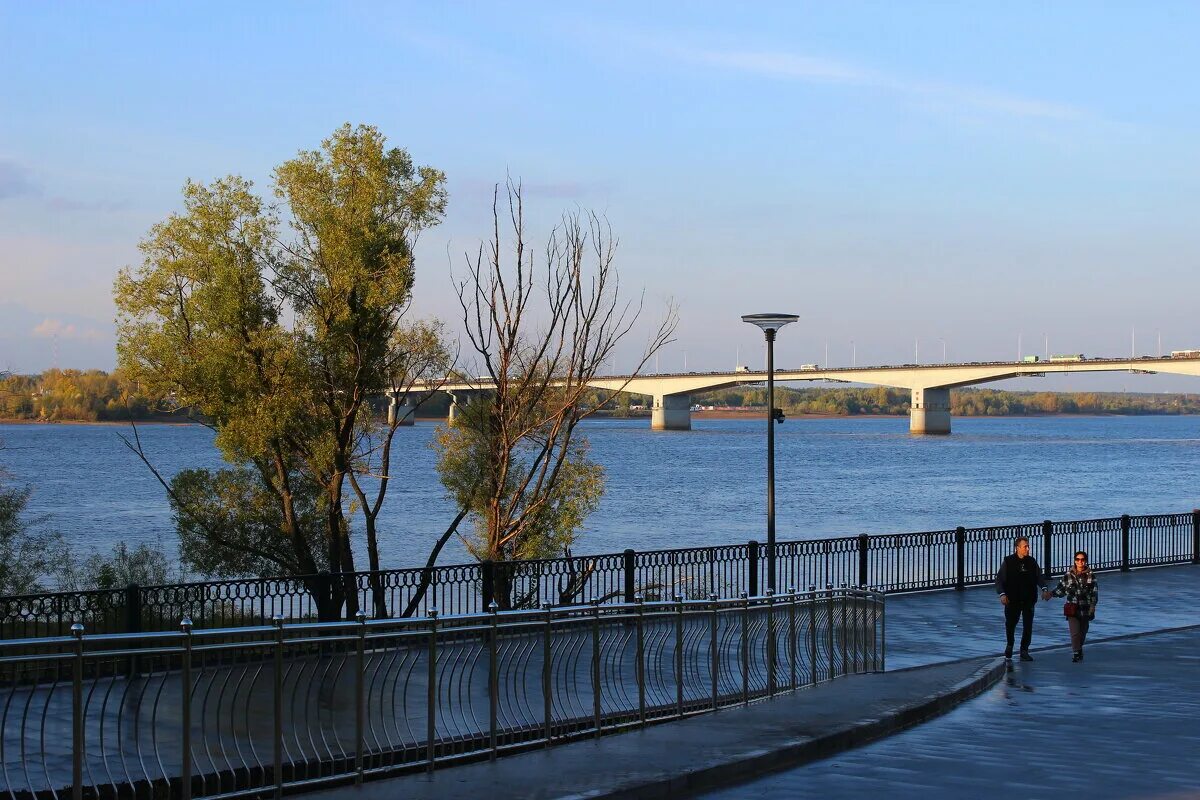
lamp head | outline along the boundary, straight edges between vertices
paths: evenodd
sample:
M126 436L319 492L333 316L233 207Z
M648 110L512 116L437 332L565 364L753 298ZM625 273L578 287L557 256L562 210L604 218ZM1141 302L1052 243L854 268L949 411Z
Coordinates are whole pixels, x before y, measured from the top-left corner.
M758 314L742 315L743 322L753 324L765 331L776 331L786 325L798 321L798 315L771 313L762 313Z

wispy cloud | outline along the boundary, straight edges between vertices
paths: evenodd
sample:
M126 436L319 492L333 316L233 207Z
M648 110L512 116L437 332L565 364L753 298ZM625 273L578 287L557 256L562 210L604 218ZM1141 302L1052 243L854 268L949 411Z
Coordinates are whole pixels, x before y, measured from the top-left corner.
M1012 117L1065 121L1085 119L1091 115L1076 106L997 92L982 88L927 81L889 74L848 62L788 52L757 50L725 50L689 47L641 38L640 44L672 59L773 79L817 84L840 85L880 90L914 101L941 106L963 108Z
M22 165L8 160L0 160L0 200L24 196L39 195L40 191L33 179L30 170Z
M55 338L77 340L96 340L102 338L104 334L93 328L81 329L73 324L65 323L58 319L52 318L46 318L29 332L34 338Z
M127 200L115 200L93 201L81 200L58 196L48 198L46 205L49 210L63 212L114 212L126 210L131 206Z
M80 212L97 212L104 213L122 211L131 206L127 200L90 200L58 195L49 195L43 185L35 179L33 171L24 165L15 161L0 159L0 201L26 198L34 204L53 212L61 213Z

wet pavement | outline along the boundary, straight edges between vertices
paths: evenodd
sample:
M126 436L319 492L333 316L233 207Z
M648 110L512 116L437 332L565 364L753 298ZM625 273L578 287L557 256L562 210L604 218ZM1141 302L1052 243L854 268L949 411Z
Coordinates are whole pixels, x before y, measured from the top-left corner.
M1036 661L1017 664L999 684L943 716L869 744L884 731L871 727L889 716L919 723L909 712L973 674L983 688L980 669L1003 650L1003 614L992 587L889 597L886 624L888 673L839 680L767 702L587 742L580 742L478 764L322 793L326 798L487 796L496 798L637 797L703 796L720 800L820 797L955 798L1049 798L1077 792L1089 798L1200 798L1200 626L1200 600L1200 565L1100 574L1100 603L1083 664L1072 664L1060 599L1038 604L1033 645ZM843 751L819 762L795 751L791 763L812 762L733 786L753 763L776 769L782 764L765 756L832 733L839 743L812 757ZM857 726L862 735L841 736L848 726ZM696 794L716 786L729 786L709 794Z
M1004 647L1003 611L993 587L979 587L960 592L946 591L889 596L887 600L886 638L888 670L971 657L1000 654ZM1100 598L1090 635L1093 640L1200 624L1200 566L1192 565L1097 574ZM1067 624L1061 614L1063 600L1056 598L1036 604L1032 649L1068 644Z
M1096 800L1107 798L1200 798L1200 628L1151 635L1087 646L1083 663L1071 663L1069 647L1038 653L1033 663L1017 663L1002 683L945 715L880 741L807 765L702 796L709 800L868 797L907 798L1058 798L1074 795Z

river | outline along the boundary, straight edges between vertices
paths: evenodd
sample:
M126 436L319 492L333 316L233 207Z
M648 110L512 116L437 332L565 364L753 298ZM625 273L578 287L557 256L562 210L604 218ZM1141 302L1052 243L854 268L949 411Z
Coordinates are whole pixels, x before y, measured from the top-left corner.
M1187 511L1200 504L1200 416L956 418L951 437L911 437L906 418L793 419L776 428L777 523L779 540L865 533L899 532L1028 521ZM607 470L607 492L576 543L576 554L728 543L765 537L765 430L763 421L695 419L692 432L651 432L647 420L590 419L583 426L595 457ZM118 437L127 428L103 425L0 425L0 464L12 480L32 486L29 516L60 532L79 554L108 549L117 541L154 543L173 556L177 553L172 516L161 487ZM429 446L435 423L423 421L398 433L394 464L399 480L393 485L382 523L381 549L385 567L423 564L431 543L454 516L434 470L435 456ZM217 467L222 463L208 430L199 426L146 425L139 429L150 457L166 475L189 466ZM441 564L467 559L461 543L454 541L443 554Z

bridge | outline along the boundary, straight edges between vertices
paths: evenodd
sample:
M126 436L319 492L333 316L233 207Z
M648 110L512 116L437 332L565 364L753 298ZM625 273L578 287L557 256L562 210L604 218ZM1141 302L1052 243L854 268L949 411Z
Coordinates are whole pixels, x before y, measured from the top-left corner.
M910 390L911 394L910 432L916 434L949 434L951 430L950 390L1011 378L1041 376L1053 373L1129 372L1145 374L1164 373L1200 376L1200 356L1178 357L1143 356L1139 358L1019 361L1015 362L982 362L863 367L775 369L775 380L781 382L817 381L860 384ZM763 383L767 372L741 369L727 372L620 375L598 377L586 383L599 390L647 395L653 398L651 424L653 430L691 430L692 395L720 389ZM468 401L472 394L494 389L495 385L488 377L470 380L448 381L438 387L452 396L450 419L454 419L457 405ZM403 398L393 398L392 414L405 408Z

